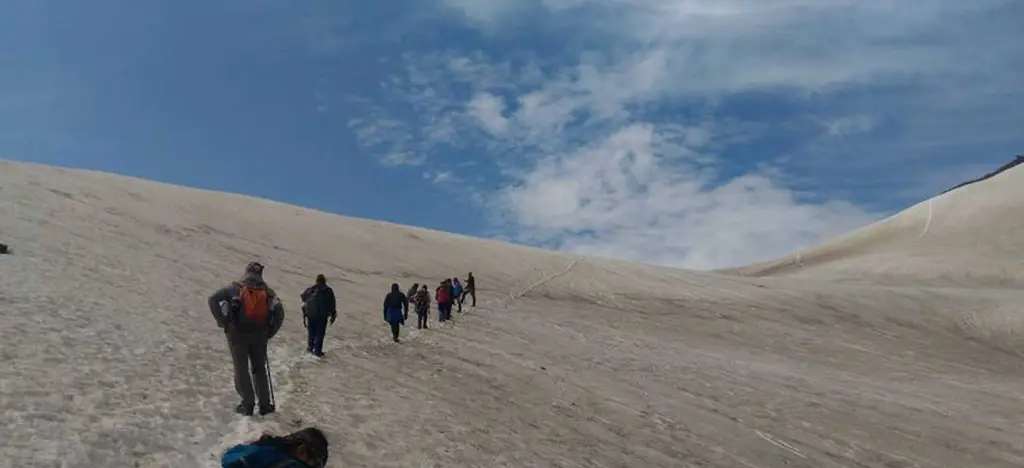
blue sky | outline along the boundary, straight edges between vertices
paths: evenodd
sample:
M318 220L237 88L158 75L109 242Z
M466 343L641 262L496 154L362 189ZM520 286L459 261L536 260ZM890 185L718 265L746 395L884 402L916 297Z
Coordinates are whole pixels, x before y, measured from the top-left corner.
M0 0L0 158L98 169L193 186L246 193L344 214L506 240L556 249L698 269L731 266L775 257L865 224L989 170L1024 152L1024 46L1024 2L1008 0L770 0L423 0L411 2L232 0L97 0L88 2Z

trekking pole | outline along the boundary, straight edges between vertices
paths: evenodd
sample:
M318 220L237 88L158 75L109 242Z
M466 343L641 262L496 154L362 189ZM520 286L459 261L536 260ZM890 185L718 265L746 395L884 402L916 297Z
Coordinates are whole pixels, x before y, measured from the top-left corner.
M271 368L269 358L269 352L266 361L267 373L268 385L270 393L271 404L276 407L276 399L274 395L274 390L272 378Z

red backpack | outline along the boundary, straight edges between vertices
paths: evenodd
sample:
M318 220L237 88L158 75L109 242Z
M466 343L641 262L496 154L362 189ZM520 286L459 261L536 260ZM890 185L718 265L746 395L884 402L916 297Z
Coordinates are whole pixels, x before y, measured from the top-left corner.
M246 324L255 325L266 325L269 317L270 299L266 285L238 284L239 290L238 319Z
M437 303L446 303L450 301L449 290L445 285L441 285L437 291Z

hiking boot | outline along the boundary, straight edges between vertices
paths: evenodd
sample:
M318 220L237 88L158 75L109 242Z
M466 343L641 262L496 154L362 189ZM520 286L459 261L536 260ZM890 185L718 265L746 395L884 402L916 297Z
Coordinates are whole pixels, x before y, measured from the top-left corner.
M326 354L321 351L313 351L312 354L317 357L320 358L324 357L325 355Z
M241 415L246 416L253 416L254 405L247 405L243 403L238 405L235 409L235 412Z
M265 406L261 405L259 409L259 415L263 416L268 414L273 413L276 411L275 405L271 404Z

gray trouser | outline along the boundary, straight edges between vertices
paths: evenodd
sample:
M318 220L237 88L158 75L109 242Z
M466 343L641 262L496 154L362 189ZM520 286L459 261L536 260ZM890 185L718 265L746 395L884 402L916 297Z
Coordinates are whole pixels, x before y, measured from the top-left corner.
M267 372L267 341L266 336L242 334L233 331L226 333L234 369L234 383L236 391L242 400L242 404L248 406L254 406L257 396L261 406L266 406L270 404L269 382ZM253 390L253 379L255 379L255 397ZM252 376L250 378L250 362Z

